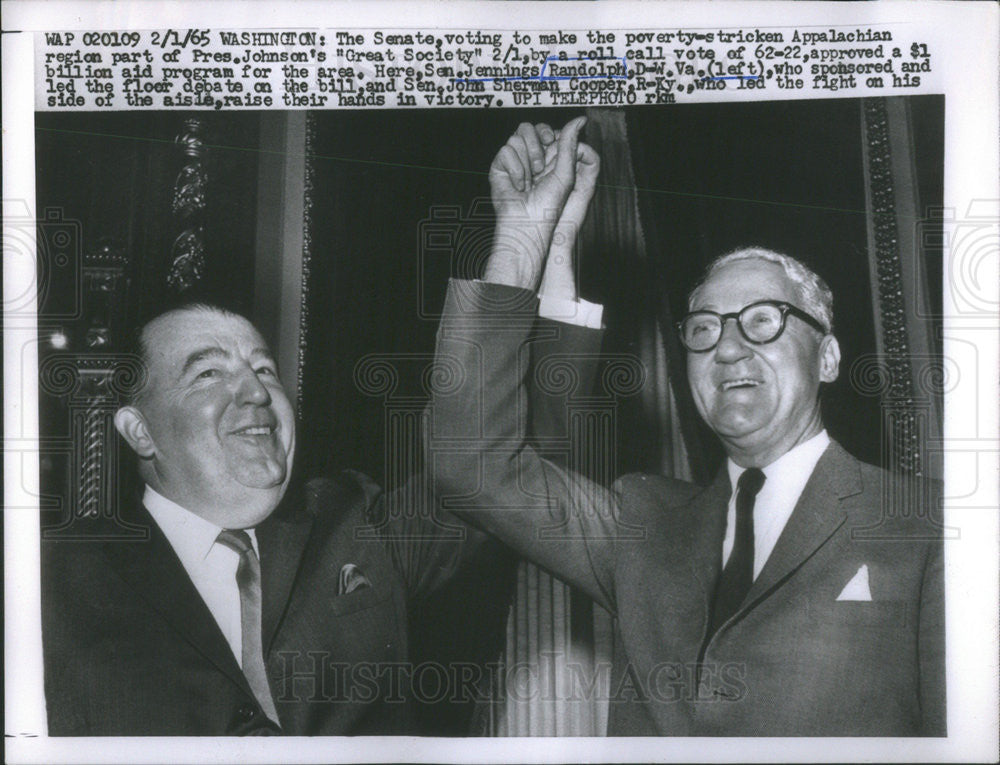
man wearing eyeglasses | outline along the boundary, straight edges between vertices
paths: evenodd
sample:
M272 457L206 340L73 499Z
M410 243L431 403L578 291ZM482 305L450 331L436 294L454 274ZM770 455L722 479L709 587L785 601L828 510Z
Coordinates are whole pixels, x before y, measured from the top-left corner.
M578 118L562 129L557 142L547 126L522 125L494 161L490 177L499 224L483 283L451 286L437 350L458 357L469 377L459 394L434 397L437 437L462 447L435 455L436 479L449 507L591 596L615 615L615 662L607 685L610 735L809 736L945 736L942 543L932 486L905 481L855 459L827 435L822 422L818 390L837 378L841 352L833 332L833 295L820 277L791 257L756 247L718 258L690 296L689 311L678 327L688 354L688 379L698 411L720 439L729 459L707 489L655 475L627 475L606 489L543 461L524 440L524 357L542 264L552 237L552 212L589 202L596 179L597 156L575 138L583 122ZM546 278L576 297L571 265L551 266ZM517 202L518 215L504 213Z

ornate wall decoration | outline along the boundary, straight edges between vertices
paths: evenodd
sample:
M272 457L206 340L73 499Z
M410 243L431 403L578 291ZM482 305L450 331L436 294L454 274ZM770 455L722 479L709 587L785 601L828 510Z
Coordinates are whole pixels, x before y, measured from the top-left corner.
M312 240L314 196L314 178L315 170L313 158L314 154L316 127L316 118L314 112L309 112L306 117L304 188L303 213L303 237L301 263L300 316L296 388L299 392L296 405L296 415L301 420L302 412L304 370L308 339L309 316L308 307L310 271L312 256Z
M172 210L182 228L171 245L171 261L166 283L178 292L186 290L198 283L204 275L205 263L204 231L201 224L206 206L206 191L208 180L206 165L207 148L203 138L205 126L202 118L190 118L184 121L182 130L175 139L183 154L184 162L175 179L172 203Z
M69 483L66 503L69 511L58 526L46 529L47 538L73 539L112 536L116 538L144 537L147 531L126 524L118 517L119 485L119 463L113 419L115 411L145 382L145 370L137 358L132 355L114 352L122 341L125 303L129 284L127 273L129 259L124 247L114 238L101 237L84 253L82 275L82 312L72 331L62 334L62 348L46 356L39 368L40 391L65 400L70 426ZM115 523L90 524L83 521L115 519Z
M875 305L875 319L879 353L887 382L882 394L891 464L906 472L921 476L923 467L922 450L922 429L919 424L914 395L914 381L912 375L902 268L893 170L889 121L885 98L864 99L862 116L866 148L867 194L869 213L869 237Z

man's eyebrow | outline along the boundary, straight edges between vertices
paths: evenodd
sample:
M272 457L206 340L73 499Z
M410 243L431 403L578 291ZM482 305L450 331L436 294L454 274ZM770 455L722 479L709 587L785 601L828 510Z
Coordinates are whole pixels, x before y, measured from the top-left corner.
M266 360L272 363L276 363L276 359L268 347L257 347L252 349L249 355L253 358L262 357Z
M192 366L201 361L208 358L229 358L230 354L223 349L217 346L210 346L196 350L188 355L181 370L181 376L187 373Z

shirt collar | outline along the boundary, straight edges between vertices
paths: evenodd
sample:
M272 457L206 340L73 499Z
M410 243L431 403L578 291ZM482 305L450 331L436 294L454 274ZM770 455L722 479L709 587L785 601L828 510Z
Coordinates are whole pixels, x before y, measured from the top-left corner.
M773 462L761 469L767 480L764 485L769 489L777 486L790 487L798 485L796 496L800 493L823 453L831 443L827 432L824 428L816 435L790 450ZM739 477L746 469L737 465L732 459L727 459L727 466L731 486L734 493Z
M143 503L167 538L176 553L186 567L188 563L199 564L207 557L222 529L209 521L164 497L147 485L143 498Z
M161 529L183 565L189 571L203 563L212 550L222 529L214 524L161 495L146 484L143 503ZM254 528L245 529L258 556L259 550Z

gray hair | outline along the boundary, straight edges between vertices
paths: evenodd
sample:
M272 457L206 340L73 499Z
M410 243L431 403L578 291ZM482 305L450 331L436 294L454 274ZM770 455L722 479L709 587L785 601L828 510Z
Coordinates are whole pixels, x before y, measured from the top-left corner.
M759 247L748 247L738 249L718 257L710 263L701 279L691 291L688 298L689 310L697 293L718 270L731 263L749 260L759 260L777 264L782 267L787 277L795 286L798 295L799 307L814 316L824 327L827 333L831 333L833 329L833 294L826 282L817 274L797 259L785 254Z

